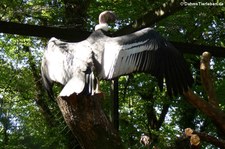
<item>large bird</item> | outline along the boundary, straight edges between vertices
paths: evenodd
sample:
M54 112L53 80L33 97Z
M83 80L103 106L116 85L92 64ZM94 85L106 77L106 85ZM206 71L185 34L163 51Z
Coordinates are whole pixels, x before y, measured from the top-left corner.
M149 73L156 77L160 89L162 89L165 82L167 91L170 96L180 94L187 90L193 84L193 79L188 67L182 55L172 44L167 41L151 28L146 28L128 35L116 37L111 37L107 36L104 30L107 25L105 21L102 28L98 26L94 32L84 41L71 43L72 42L64 42L55 38L51 38L44 53L41 67L44 84L48 92L51 94L52 90L51 90L53 82L57 82L65 86L64 87L58 96L69 96L74 93L79 94L93 95L93 94L97 93L98 87L98 83L97 79L101 79L110 80L117 77L137 72L142 72Z

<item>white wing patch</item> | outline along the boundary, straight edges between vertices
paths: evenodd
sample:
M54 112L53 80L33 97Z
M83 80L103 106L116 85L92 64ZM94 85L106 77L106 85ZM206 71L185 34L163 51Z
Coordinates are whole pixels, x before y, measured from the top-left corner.
M132 72L136 70L137 68L137 63L136 59L138 58L137 55L142 52L147 50L148 48L147 44L145 44L148 40L145 41L131 44L122 48L126 50L121 50L120 55L119 53L118 61L116 65L117 69L118 67L119 69L117 73L120 75L123 74L127 74ZM122 65L119 64L122 63ZM141 57L140 55L139 57Z
M103 60L103 65L104 71L102 75L100 76L104 76L103 78L111 79L112 78L119 76L123 74L127 74L132 72L138 69L137 64L139 63L140 65L141 57L142 56L138 56L137 58L138 53L148 50L149 47L146 43L149 41L147 40L143 41L130 44L122 45L120 45L116 42L107 42L105 45Z
M63 61L67 58L66 57L54 43L53 40L58 40L54 38L52 38L49 42L47 49L45 52L45 56L47 61L48 61L48 66L47 64L48 69L49 77L54 81L58 82L62 84L64 84L66 83L64 77L66 75L64 71Z
M45 58L48 64L47 66L49 77L50 77L52 81L57 82L63 85L65 85L63 89L60 94L60 96L68 96L72 94L72 93L76 93L78 94L82 92L84 88L85 84L85 70L86 72L88 66L93 64L92 63L92 50L89 42L85 41L77 43L65 43L57 44L57 42L62 42L55 38L52 38L49 42L47 48L45 52Z
M114 67L117 60L118 54L121 46L118 44L114 42L107 42L105 45L104 49L103 58L103 70L101 76L103 76L103 78L111 78L113 77Z

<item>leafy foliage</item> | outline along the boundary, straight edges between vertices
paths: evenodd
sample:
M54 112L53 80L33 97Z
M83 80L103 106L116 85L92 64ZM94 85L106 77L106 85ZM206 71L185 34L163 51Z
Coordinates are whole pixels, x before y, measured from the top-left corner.
M56 104L48 101L46 94L37 86L40 81L40 63L43 50L46 43L46 39L40 39L33 37L27 37L15 35L0 34L0 135L0 145L4 148L69 148L69 131L64 122ZM188 127L207 132L217 137L220 137L212 122L195 108L186 103L182 96L169 99L166 94L166 90L160 91L153 77L143 74L133 74L135 75L121 77L119 81L120 115L120 134L125 145L129 148L146 148L139 143L141 135L145 134L151 136L152 146L156 145L161 148L174 148L178 137L182 135L183 130ZM168 39L175 41L201 44L215 46L225 46L225 40L224 25L225 11L224 7L192 6L188 6L182 10L154 24L154 26L161 35ZM1 0L0 5L0 16L1 20L31 24L50 26L65 25L65 1L57 0L14 0L10 1L6 0ZM97 23L99 13L105 10L114 10L118 16L118 21L116 25L113 25L112 30L119 29L125 26L150 11L163 5L166 1L133 0L129 1L115 0L99 0L95 1L91 1L87 14L87 30L92 30ZM224 59L214 57L211 62L212 66L212 73L215 83L215 87L221 110L225 110L224 93L225 84ZM195 56L185 55L195 78L195 84L192 88L202 97L207 97L202 87L199 75L199 57ZM112 102L110 92L110 82L102 82L102 89L105 94L105 99L103 102L104 108L109 117L111 117ZM52 123L57 124L51 127L42 108L38 104L41 100L50 110L53 116ZM35 70L33 69L30 60L34 61L35 66ZM206 143L202 147L210 146L208 147L216 148ZM74 144L72 148L77 148Z

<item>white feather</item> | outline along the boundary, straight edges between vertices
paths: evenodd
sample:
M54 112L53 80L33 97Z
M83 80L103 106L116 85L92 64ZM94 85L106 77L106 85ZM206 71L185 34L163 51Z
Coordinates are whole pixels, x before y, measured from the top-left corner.
M58 46L57 47L54 43L54 41L58 39L52 37L48 44L47 49L45 52L45 57L47 61L48 65L47 64L48 69L49 77L54 81L58 82L62 84L65 84L66 82L65 77L66 75L64 69L64 63L63 63L66 59L66 57L61 51Z
M95 31L101 29L105 31L108 31L108 24L106 23L102 23L95 26Z
M77 93L78 94L82 92L84 88L85 84L85 83L84 79L75 77L73 77L73 78L69 80L60 93L59 96L64 97L66 96L67 97L73 94L73 93Z
M57 82L63 85L65 85L63 89L60 94L60 96L68 96L75 92L77 94L83 91L85 83L85 76L84 72L85 72L89 64L92 63L92 50L88 41L84 41L77 43L65 43L66 48L64 52L63 49L59 44L58 46L57 42L60 43L61 41L55 38L51 38L49 42L46 50L44 55L47 62L47 68L49 76L52 81Z
M140 53L149 49L148 48L145 43L149 41L147 40L130 44L123 45L119 45L115 38L115 41L113 42L106 42L105 45L103 60L103 67L104 69L102 73L102 76L109 79L123 74L127 74L132 72L136 70L134 69L137 69L136 64L135 62L136 58L135 54Z
M116 44L118 43L112 42L106 42L105 44L103 56L103 71L101 76L103 76L103 78L111 78L113 77L113 73L114 73L118 70L114 69L115 64L117 60L118 54L120 50L120 45Z

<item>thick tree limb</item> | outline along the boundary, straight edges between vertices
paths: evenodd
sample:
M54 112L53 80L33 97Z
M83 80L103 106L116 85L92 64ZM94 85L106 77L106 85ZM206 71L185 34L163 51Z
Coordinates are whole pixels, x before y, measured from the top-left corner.
M32 36L49 38L54 37L61 39L63 39L69 41L80 41L86 39L91 33L87 31L83 31L74 29L75 28L55 27L49 27L33 25L24 24L9 22L0 21L0 33L14 34L28 36ZM220 57L225 57L225 48L221 47L217 47L200 45L188 43L172 42L171 42L177 49L184 53L199 55L205 51L202 49L207 49L213 56Z
M183 0L170 0L166 2L162 4L163 5L155 9L150 11L146 14L142 16L136 20L134 20L132 24L129 25L122 29L118 30L115 34L116 36L121 35L127 34L141 29L145 27L147 27L151 26L157 22L158 22L163 19L173 14L178 11L183 9L185 7L182 5ZM192 2L196 0L190 0L187 2Z
M207 49L207 51L211 53L212 56L219 57L225 57L225 48L221 47L209 46L205 45L201 45L189 43L177 42L170 41L177 49L184 53L186 53L196 55L201 55L204 51L205 53L205 49Z
M74 94L67 98L62 98L58 97L57 102L63 115L66 122L70 129L76 137L81 147L87 149L98 149L103 147L108 149L123 148L122 143L119 136L116 131L112 126L101 107L101 101L103 97L102 94L98 94L93 96L89 96L75 95Z
M32 25L28 25L24 24L9 22L0 21L0 32L5 33L24 35L28 36L45 37L49 38L50 37L57 37L61 39L80 40L83 36L86 37L91 33L74 29L78 27L76 27L68 29L59 27L48 27ZM124 29L119 30L114 34L117 35L126 34L145 27L150 26L166 17L184 8L180 3L184 1L182 0L176 0L174 1L172 0L165 3L161 6L149 12L138 19L134 21L134 23L125 27ZM78 6L79 3L80 5L80 0L64 0L66 9L68 9L69 10L65 12L68 19L69 24L76 22L79 27L84 23L80 23L82 19L84 20L85 15L87 7L90 3L90 0L85 0L81 5L83 6ZM81 20L76 21L77 16L79 16ZM78 11L75 13L70 13L73 11ZM71 14L76 15L71 17ZM196 0L189 0L190 2ZM74 10L75 6L77 8ZM81 36L80 38L78 37Z
M187 101L191 104L196 108L203 112L206 115L211 119L212 119L213 123L214 121L220 129L221 131L225 132L225 113L218 109L212 106L208 102L194 94L190 89L189 91L184 93L185 96Z
M73 41L78 41L82 40L86 38L90 35L90 32L78 30L73 28L54 27L49 27L33 25L24 24L9 22L0 21L0 31L1 33L14 34L28 36L44 37L47 38L56 37L62 39Z
M193 134L197 134L200 138L202 140L210 143L216 146L221 148L225 148L225 141L223 140L221 140L215 137L211 136L206 133L194 131Z
M207 133L195 131L190 128L186 128L184 133L185 135L183 139L187 139L188 138L190 139L191 136L196 135L200 138L201 142L204 141L205 141L214 145L221 148L225 148L225 140L222 140L207 134ZM199 146L198 143L197 146Z

